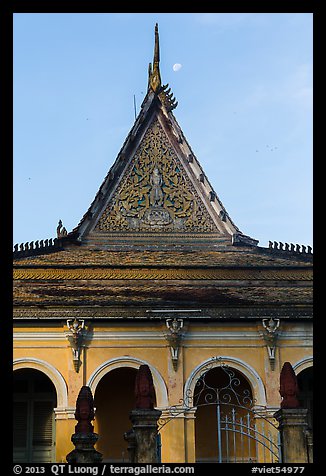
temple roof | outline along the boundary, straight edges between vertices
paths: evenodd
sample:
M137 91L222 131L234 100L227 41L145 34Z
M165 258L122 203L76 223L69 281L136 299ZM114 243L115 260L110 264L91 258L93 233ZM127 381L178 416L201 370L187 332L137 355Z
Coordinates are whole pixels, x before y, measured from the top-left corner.
M226 249L217 249L213 250L199 249L194 250L175 247L175 250L132 249L126 250L116 249L105 250L75 245L71 245L61 250L27 256L23 255L14 261L15 268L34 268L77 267L81 268L98 267L107 268L118 267L123 268L134 267L138 268L145 267L172 268L215 268L258 268L262 269L285 268L311 268L313 257L312 253L288 252L271 248L251 247L230 247Z
M223 248L236 244L257 245L258 241L243 234L232 220L209 181L183 133L172 111L178 105L167 85L161 83L158 25L156 23L153 65L149 63L148 89L137 118L122 147L114 163L108 172L93 201L77 226L69 233L63 228L61 220L57 229L57 236L60 240L60 246L65 248L70 243L78 243L89 248L103 249L145 247L151 245L158 249L172 249L176 246L215 247ZM26 251L36 249L32 241L19 249ZM35 242L39 253L44 244Z
M23 257L14 261L14 315L18 318L37 316L36 318L53 318L75 312L96 317L119 318L134 316L151 317L146 309L187 309L199 310L208 317L252 317L258 313L264 316L269 315L288 316L292 318L311 317L313 289L312 254L248 246L231 247L227 250L182 250L176 251L128 250L104 250L72 245L67 249L47 254ZM127 306L134 306L129 311ZM91 310L89 306L97 308Z
M258 241L243 235L231 219L206 176L184 135L172 112L177 105L168 85L162 85L159 64L160 59L158 29L156 24L153 66L149 65L148 89L139 114L120 151L115 162L109 171L89 208L76 228L72 232L80 242L91 246L104 247L124 243L128 245L145 243L149 240L163 246L181 238L182 244L196 242L200 238L207 242L224 245L230 243L243 241L254 246Z
M137 309L156 308L161 305L165 308L209 309L209 316L241 308L241 316L252 316L252 308L264 315L277 312L292 316L294 306L296 315L310 316L312 299L312 255L310 247L271 242L268 248L259 247L257 240L243 234L234 223L211 185L172 112L178 105L167 85L162 85L159 65L160 59L158 28L156 24L153 65L149 65L148 89L138 116L121 149L89 208L75 228L68 234L59 221L56 239L15 245L14 258L14 292L15 316L19 318L64 316L77 311L94 315L103 312L106 317L128 316L128 304L134 305L132 315L136 317Z
M246 246L256 247L259 241L242 233L233 221L209 181L172 112L178 104L174 98L168 85L163 85L161 81L158 25L156 23L153 64L149 63L148 89L137 118L122 147L99 189L93 201L77 226L68 234L60 219L57 229L57 238L15 245L14 250L14 259L71 249L71 245L82 245L84 249L105 250L177 250L228 250L232 247ZM280 244L280 249L290 250L289 244ZM302 246L302 252L306 254L306 249ZM307 253L311 253L310 246Z

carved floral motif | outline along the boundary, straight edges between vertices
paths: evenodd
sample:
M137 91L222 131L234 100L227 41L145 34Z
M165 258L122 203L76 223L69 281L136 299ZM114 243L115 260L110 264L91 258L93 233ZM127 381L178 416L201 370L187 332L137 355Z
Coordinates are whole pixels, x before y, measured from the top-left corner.
M182 167L159 122L155 120L147 131L117 190L97 224L96 229L100 231L165 231L202 232L216 232L217 229L204 205Z

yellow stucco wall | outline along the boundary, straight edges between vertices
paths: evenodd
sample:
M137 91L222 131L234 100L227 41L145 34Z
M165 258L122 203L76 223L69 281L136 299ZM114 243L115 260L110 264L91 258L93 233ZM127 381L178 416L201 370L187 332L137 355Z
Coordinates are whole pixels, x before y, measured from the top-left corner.
M47 374L57 388L59 410L56 414L56 461L61 463L73 448L70 439L76 423L73 416L77 395L82 385L90 384L96 399L96 389L107 373L122 367L137 369L141 363L147 363L151 368L156 389L157 405L163 410L170 405L178 405L183 398L185 385L191 375L195 376L201 365L213 357L225 357L228 364L246 375L251 374L253 396L261 400L265 397L265 402L260 402L271 408L278 408L280 404L279 387L279 373L284 362L289 361L294 365L299 362L311 359L312 353L311 324L305 323L282 323L281 332L277 345L275 367L272 371L264 340L261 335L262 330L260 323L254 322L237 323L219 322L209 324L185 323L184 337L180 351L177 372L173 369L169 347L164 335L166 331L165 323L114 324L91 322L91 336L81 357L82 364L78 374L74 369L71 350L67 337L67 326L60 324L52 324L41 327L35 327L31 324L14 328L14 368L34 368ZM193 462L195 458L195 446L194 415L181 414L162 428L162 462ZM116 457L121 448L115 447L113 435L105 436L106 431L110 432L110 422L112 428L118 428L117 421L106 422L98 422L98 418L106 419L107 413L103 408L97 408L95 423L95 431L100 430L101 441L97 445L101 452L105 448L112 448L112 455ZM106 392L117 392L123 395L124 379L117 379L118 387ZM97 399L97 404L103 406L106 402L102 387L101 395ZM117 407L116 419L125 406L121 402L121 408ZM110 459L110 450L104 455ZM253 387L255 376L259 377ZM128 423L125 415L125 427Z

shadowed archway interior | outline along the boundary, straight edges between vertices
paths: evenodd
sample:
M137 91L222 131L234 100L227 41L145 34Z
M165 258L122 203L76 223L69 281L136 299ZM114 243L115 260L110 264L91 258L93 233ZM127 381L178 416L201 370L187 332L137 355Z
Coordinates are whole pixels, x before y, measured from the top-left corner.
M303 370L297 375L297 379L299 388L299 393L298 397L301 407L308 409L308 424L310 429L313 429L313 367L310 367Z
M131 423L128 416L135 405L135 381L138 370L128 367L122 367L111 371L103 377L97 386L94 398L94 402L96 410L95 414L94 431L100 435L95 449L103 454L103 461L108 462L128 462L127 443L124 439L124 433L131 429Z
M55 450L55 426L54 409L57 404L57 397L55 388L52 382L46 375L39 371L34 369L19 369L14 372L13 383L14 418L13 423L13 450L15 462L29 463L30 462L40 462L44 463L53 461Z

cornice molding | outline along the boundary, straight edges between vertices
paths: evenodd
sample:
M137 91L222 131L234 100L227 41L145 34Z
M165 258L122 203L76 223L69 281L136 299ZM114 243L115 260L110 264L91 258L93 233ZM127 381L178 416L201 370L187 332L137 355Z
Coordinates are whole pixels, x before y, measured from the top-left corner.
M85 342L98 341L104 340L112 342L127 340L141 340L145 341L158 340L164 342L165 339L162 328L155 331L104 331L94 332L89 335L85 335ZM224 330L218 330L187 332L184 336L184 341L206 340L210 341L215 340L254 340L261 339L260 331L250 331L246 330L240 331ZM49 340L62 341L66 341L68 333L66 331L63 333L59 331L57 332L13 332L13 339L19 341L45 341ZM311 340L313 335L312 331L283 331L278 338L281 340Z
M199 322L203 320L214 322L226 322L235 321L240 322L255 321L271 317L286 320L312 320L313 316L313 310L311 305L304 306L293 306L281 307L279 306L247 308L211 308L192 311L174 309L172 310L168 308L158 310L155 308L149 309L132 307L127 309L118 307L110 308L106 306L96 307L68 306L70 307L40 307L34 306L14 307L13 312L13 318L18 321L43 320L65 321L69 318L83 318L89 321L110 321L116 324L126 321L130 323L137 324L146 321L153 323L158 323L168 318L177 316L195 322Z

